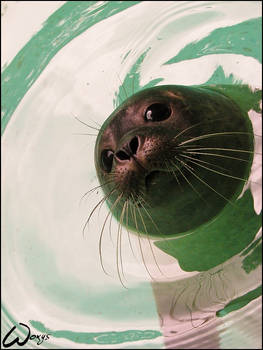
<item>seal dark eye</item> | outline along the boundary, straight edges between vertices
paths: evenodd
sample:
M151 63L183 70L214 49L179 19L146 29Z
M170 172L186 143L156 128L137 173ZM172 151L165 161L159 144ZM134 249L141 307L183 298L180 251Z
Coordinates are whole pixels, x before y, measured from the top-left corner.
M156 103L149 106L146 111L144 117L146 121L151 121L153 122L158 121L162 121L166 119L171 115L171 111L170 107L166 104L162 103Z
M104 171L106 171L108 173L110 172L112 168L113 156L114 155L113 151L109 150L103 150L101 156L101 165Z

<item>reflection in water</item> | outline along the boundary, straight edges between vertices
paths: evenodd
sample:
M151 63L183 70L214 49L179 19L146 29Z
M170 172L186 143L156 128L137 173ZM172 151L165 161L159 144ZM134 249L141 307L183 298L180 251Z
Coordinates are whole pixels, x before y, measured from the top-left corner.
M203 348L220 348L219 333L214 330L221 325L221 333L224 333L224 316L233 311L240 309L252 301L260 296L262 292L261 287L257 288L261 272L257 269L251 270L248 274L242 267L242 259L240 255L231 259L227 264L219 266L210 270L189 278L172 282L152 283L156 303L163 331L166 338L165 342L168 348L181 347L184 341L186 347L193 348L202 344ZM243 315L252 311L247 310ZM239 315L239 321L243 319ZM248 289L253 291L247 293ZM203 336L199 337L202 332Z

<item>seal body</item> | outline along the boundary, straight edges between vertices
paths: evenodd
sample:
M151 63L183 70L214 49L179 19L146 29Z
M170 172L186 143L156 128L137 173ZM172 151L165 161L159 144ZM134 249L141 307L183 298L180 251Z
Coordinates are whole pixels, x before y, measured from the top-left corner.
M98 135L95 148L95 164L98 177L105 195L105 200L114 216L124 225L138 233L152 237L171 236L188 232L212 220L226 204L231 203L239 194L248 176L253 154L253 133L250 120L228 96L206 87L191 87L172 85L166 85L143 90L130 97L115 110L104 123Z

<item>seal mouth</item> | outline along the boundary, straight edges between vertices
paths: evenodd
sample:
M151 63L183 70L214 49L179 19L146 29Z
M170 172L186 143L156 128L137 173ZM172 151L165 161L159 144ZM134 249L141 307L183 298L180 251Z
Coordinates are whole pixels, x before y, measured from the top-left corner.
M151 198L151 202L152 201L156 200L158 202L165 195L166 197L169 192L170 186L173 186L176 180L174 176L171 172L160 170L153 170L146 175L145 180L145 185L146 193L148 198Z
M155 171L151 171L145 178L145 185L146 189L148 189L152 186L156 184L157 177L160 175L160 171L158 170L153 170Z

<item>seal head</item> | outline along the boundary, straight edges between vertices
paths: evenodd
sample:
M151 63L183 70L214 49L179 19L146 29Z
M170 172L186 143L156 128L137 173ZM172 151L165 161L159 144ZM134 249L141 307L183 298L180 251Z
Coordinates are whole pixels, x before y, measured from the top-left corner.
M248 174L253 146L252 130L248 118L243 115L237 105L225 95L202 87L189 87L170 85L142 90L128 99L113 112L103 125L98 135L95 150L95 163L98 177L105 195L106 200L112 213L125 225L137 232L151 236L174 235L191 230L211 220L236 195Z

